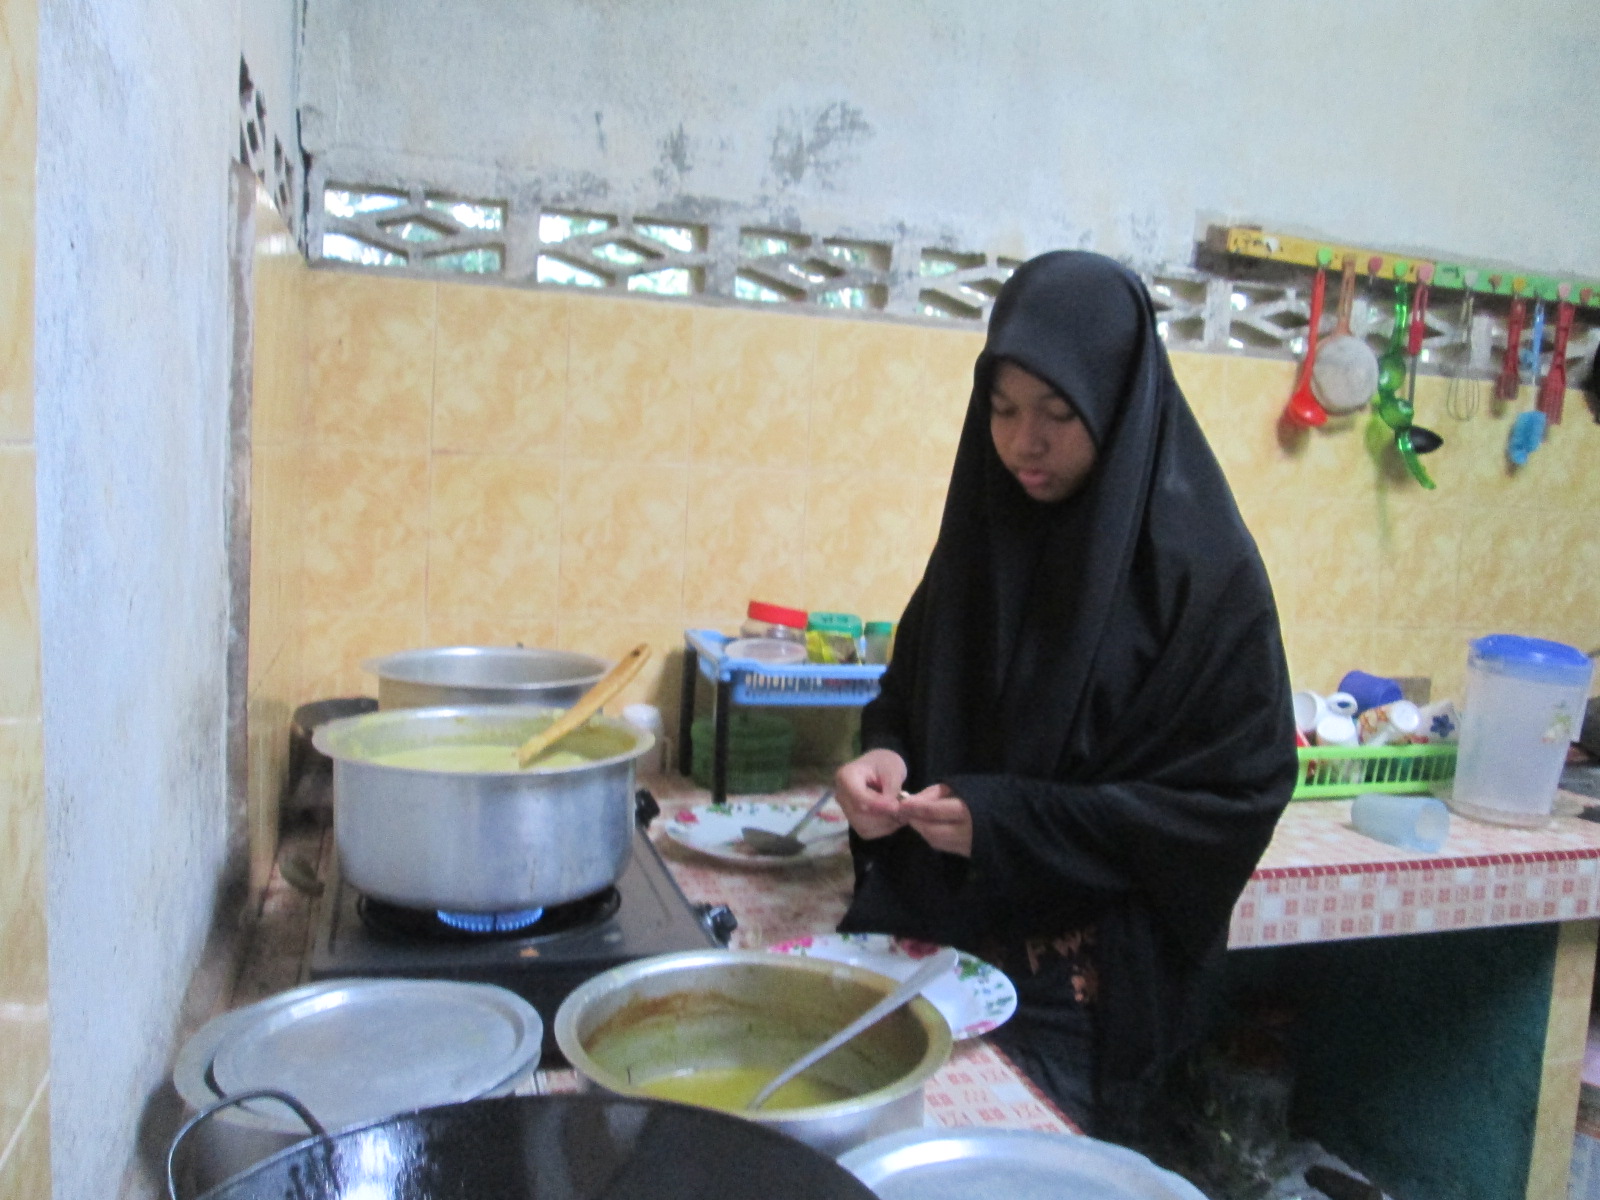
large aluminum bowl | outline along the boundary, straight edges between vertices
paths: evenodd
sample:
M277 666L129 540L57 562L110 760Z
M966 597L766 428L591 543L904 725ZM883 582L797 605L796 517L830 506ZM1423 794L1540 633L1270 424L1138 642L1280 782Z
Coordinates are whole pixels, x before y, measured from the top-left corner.
M897 981L862 968L824 960L759 951L708 950L641 959L598 975L571 993L558 1010L553 1025L557 1046L588 1083L621 1095L646 1095L635 1085L696 1068L755 1067L777 1071L826 1039L897 987ZM883 1134L922 1125L924 1084L947 1060L953 1039L946 1021L926 999L920 996L811 1068L816 1077L854 1094L849 1099L810 1107L739 1114L834 1155Z
M623 721L598 714L560 744L588 757L589 762L557 770L487 773L428 770L377 763L373 759L399 750L456 743L516 746L560 716L561 709L490 705L452 708L386 710L326 723L314 733L314 746L334 760L334 824L343 880L367 896L414 908L493 912L550 906L578 899L609 887L620 874L630 853L634 826L635 760L654 745L654 736Z
M612 665L602 658L570 651L513 647L452 646L405 651L365 661L362 666L379 677L379 702L382 709L507 704L571 707Z

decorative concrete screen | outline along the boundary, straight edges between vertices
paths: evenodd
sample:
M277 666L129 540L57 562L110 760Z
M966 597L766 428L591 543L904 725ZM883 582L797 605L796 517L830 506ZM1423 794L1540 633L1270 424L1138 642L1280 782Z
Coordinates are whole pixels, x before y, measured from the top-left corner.
M592 288L773 306L812 306L845 314L978 324L986 321L993 299L1021 260L993 253L922 244L900 232L880 240L815 231L766 228L661 215L551 208L492 198L466 198L424 188L330 182L313 193L310 227L313 257L416 274L450 273L494 277L512 285ZM1159 332L1171 348L1289 358L1303 354L1309 313L1309 282L1301 272L1281 278L1239 279L1185 266L1142 273L1157 308ZM1459 319L1458 297L1448 294L1427 311L1422 363L1425 370L1492 377L1506 342L1501 315L1479 311L1472 319L1471 338ZM1394 319L1390 284L1363 280L1351 314L1353 330L1381 352ZM1575 326L1568 350L1569 378L1581 380L1600 340L1600 329ZM1328 311L1337 297L1338 278L1330 271Z

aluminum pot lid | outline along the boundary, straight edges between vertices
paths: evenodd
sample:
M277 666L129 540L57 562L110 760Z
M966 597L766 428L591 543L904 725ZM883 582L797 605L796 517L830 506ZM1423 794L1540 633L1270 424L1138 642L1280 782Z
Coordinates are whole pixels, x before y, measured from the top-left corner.
M1203 1194L1181 1177L1159 1167L1137 1152L1083 1136L1020 1130L933 1131L913 1129L875 1139L840 1156L839 1161L882 1200L966 1200L974 1196L1004 1196L1008 1200L1057 1200L1067 1196L1090 1200L1206 1200Z
M328 1128L340 1128L430 1106L459 1103L483 1096L529 1067L539 1054L544 1025L534 1007L510 991L491 985L431 980L379 979L346 981L291 1003L267 1007L258 1018L231 1028L217 1048L210 1067L218 1089L226 1094L269 1087L295 1095Z

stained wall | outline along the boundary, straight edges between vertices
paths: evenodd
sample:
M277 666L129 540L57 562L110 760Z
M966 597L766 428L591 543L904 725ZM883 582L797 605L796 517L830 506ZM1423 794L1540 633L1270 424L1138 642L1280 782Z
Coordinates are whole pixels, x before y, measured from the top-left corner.
M508 196L519 182L552 205L736 215L750 223L893 241L901 229L963 249L1024 255L1059 246L1086 246L1147 266L1189 263L1197 224L1212 218L1306 228L1328 238L1600 275L1600 236L1586 216L1600 149L1600 106L1580 102L1600 75L1600 43L1585 34L1594 13L1585 0L1453 0L1447 7L1424 0L1206 0L1202 3L993 0L862 6L843 0L698 0L661 6L566 0L509 6L496 0L328 0L309 6L301 86L305 147L348 184L417 181Z
M51 1133L54 1192L64 1197L121 1195L147 1104L166 1076L185 998L226 886L230 840L226 721L229 597L226 531L233 320L229 261L235 221L229 195L229 162L238 146L239 12L235 4L136 1L114 5L54 4L40 9L35 359L39 593L47 827Z

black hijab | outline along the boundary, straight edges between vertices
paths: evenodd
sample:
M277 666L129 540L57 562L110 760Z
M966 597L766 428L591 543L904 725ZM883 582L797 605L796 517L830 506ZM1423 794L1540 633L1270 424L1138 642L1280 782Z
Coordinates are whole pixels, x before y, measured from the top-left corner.
M1171 372L1148 294L1136 276L1102 255L1069 251L1046 254L1019 267L995 302L960 441L937 542L902 622L882 695L863 712L864 743L899 750L910 767L910 789L946 781L974 813L974 853L969 865L935 853L907 830L876 843L856 842L859 886L845 928L879 928L971 944L988 935L1045 936L1088 920L1098 929L1101 1094L1151 1076L1191 1025L1198 977L1220 956L1231 911L1292 789L1296 766L1288 679L1269 581L1226 482ZM1095 465L1079 492L1053 505L1031 500L1000 462L990 434L989 391L999 362L1009 360L1048 383L1078 411L1097 449Z

